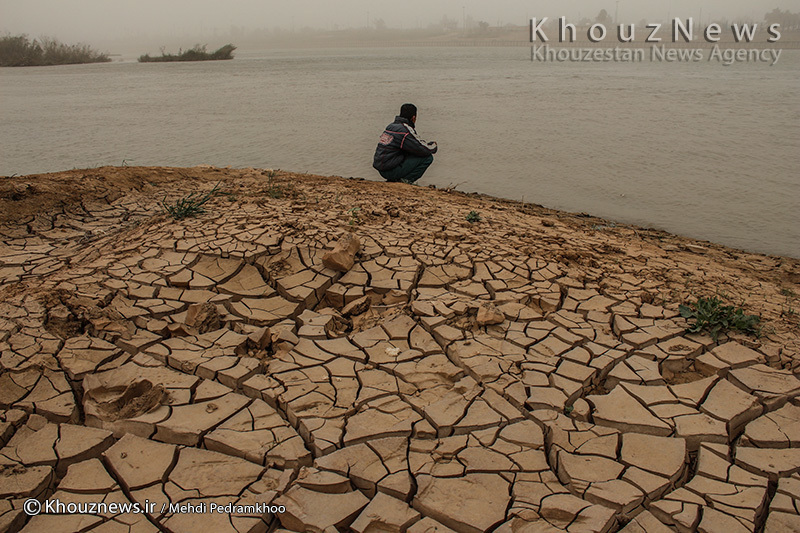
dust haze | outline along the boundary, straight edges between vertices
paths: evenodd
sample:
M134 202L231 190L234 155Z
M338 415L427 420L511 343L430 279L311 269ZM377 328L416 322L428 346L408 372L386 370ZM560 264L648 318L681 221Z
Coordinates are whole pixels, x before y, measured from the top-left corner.
M181 43L185 45L201 42L217 45L230 41L238 43L266 36L296 35L313 30L339 31L365 29L373 30L421 30L437 26L457 31L484 23L494 26L525 25L530 17L595 18L602 9L620 22L659 21L678 16L682 18L694 17L702 21L737 20L761 21L766 12L776 8L800 12L800 0L769 0L762 2L739 0L674 0L670 1L586 0L566 4L556 0L482 2L475 0L443 0L433 3L421 0L404 0L403 4L379 3L366 0L331 1L327 0L296 0L289 2L246 0L223 2L216 0L172 0L168 2L149 0L70 0L0 0L0 34L26 34L32 37L49 36L68 42L84 42L114 50L118 47L136 47L155 52L159 46Z

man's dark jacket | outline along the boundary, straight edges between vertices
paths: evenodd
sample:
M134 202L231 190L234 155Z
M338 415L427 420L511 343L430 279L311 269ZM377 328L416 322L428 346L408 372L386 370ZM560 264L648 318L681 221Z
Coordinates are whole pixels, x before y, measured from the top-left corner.
M429 156L435 153L438 148L435 143L429 143L424 141L419 137L410 121L403 117L397 116L392 124L388 125L381 136L374 156L373 167L379 171L387 171L395 168L402 164L408 154L421 157Z

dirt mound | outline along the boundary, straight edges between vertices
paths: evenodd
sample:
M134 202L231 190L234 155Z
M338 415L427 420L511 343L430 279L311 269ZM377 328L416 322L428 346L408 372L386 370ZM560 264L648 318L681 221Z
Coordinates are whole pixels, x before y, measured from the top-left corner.
M126 387L116 387L108 388L102 387L88 391L85 400L94 404L97 416L106 422L113 422L122 419L130 419L149 412L161 405L166 397L166 392L162 385L154 385L148 380L142 380L130 384Z

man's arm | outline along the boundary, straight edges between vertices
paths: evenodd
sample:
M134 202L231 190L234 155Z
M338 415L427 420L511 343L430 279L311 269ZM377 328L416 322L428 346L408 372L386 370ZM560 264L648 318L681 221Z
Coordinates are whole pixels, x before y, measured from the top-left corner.
M409 133L405 135L401 146L401 150L419 156L423 157L437 153L438 145L434 142L427 142L421 139L411 125L406 124L405 126Z

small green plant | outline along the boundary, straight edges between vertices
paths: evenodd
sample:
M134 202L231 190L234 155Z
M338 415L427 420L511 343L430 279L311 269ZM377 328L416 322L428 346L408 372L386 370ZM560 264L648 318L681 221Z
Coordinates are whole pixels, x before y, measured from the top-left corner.
M482 221L482 219L480 215L477 211L471 210L466 216L466 220L470 223L477 223Z
M274 180L276 173L275 171L271 169L267 171L267 194L270 198L275 199L281 199L284 195L284 191L282 187L274 183Z
M205 213L204 205L218 193L220 184L219 181L211 191L201 196L199 192L192 193L178 200L172 205L166 203L166 196L162 201L162 205L165 209L175 220L179 220Z
M349 225L351 226L360 224L360 219L358 215L361 209L360 207L353 207L347 211L350 215Z
M758 325L760 321L760 317L753 315L746 315L742 309L729 305L723 305L723 301L716 297L700 298L689 306L681 304L679 307L680 315L688 320L694 319L694 324L687 329L687 333L696 333L707 331L716 342L720 333L730 330L734 330L753 335L759 336L760 332Z
M780 292L781 295L785 297L785 301L781 305L781 316L788 318L795 318L798 314L797 310L793 307L797 299L797 294L793 290L784 288Z

